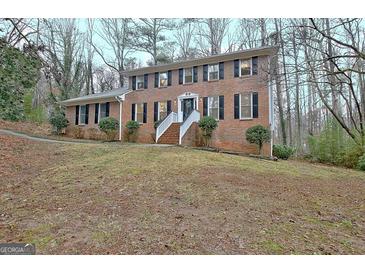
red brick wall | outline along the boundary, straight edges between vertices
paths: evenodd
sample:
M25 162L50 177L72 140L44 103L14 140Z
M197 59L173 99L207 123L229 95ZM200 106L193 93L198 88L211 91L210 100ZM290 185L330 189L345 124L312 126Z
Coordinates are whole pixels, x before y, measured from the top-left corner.
M263 56L259 58L259 74L240 78L234 78L234 71L233 61L225 62L224 73L224 80L208 82L203 82L203 66L198 66L198 83L182 85L178 85L178 70L172 70L172 85L164 88L154 88L154 73L149 74L148 85L148 89L138 91L134 91L126 95L126 99L123 105L123 123L131 119L131 105L134 103L143 103L147 102L147 123L141 125L138 131L137 141L148 143L153 142L151 135L154 131L153 109L155 101L161 101L172 100L172 111L178 112L178 105L177 97L187 92L199 94L198 107L202 117L203 105L202 97L220 95L224 95L224 120L219 121L219 125L212 137L212 146L228 150L235 150L250 153L257 153L257 146L250 144L245 140L245 132L250 126L260 124L269 128L269 99L267 79L267 57ZM259 117L251 120L244 120L234 119L234 94L252 91L258 92L259 104ZM264 145L264 152L267 156L270 152L270 144Z
M95 124L95 103L89 103L89 109L88 124L86 125L77 125L77 127L82 128L82 129L84 133L83 137L86 138L90 138L89 133L89 129L92 128L99 130L98 125L99 124ZM66 108L66 118L68 119L69 123L68 127L66 129L66 135L71 135L72 133L72 127L75 127L76 106L69 106L67 107ZM113 117L119 121L119 102L110 102L109 115L109 117ZM119 135L119 130L118 133Z

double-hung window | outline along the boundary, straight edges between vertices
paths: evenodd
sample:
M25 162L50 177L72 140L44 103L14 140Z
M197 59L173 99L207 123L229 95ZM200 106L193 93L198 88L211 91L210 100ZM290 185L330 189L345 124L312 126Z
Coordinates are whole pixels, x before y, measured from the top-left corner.
M107 105L106 103L102 103L101 105L100 103L100 113L99 120L103 118L107 117Z
M210 116L216 119L217 120L219 120L219 96L211 96L213 97L208 97L208 116Z
M240 119L252 119L253 115L252 110L252 93L241 93L240 96Z
M136 79L136 88L137 90L142 89L144 89L144 76L137 76Z
M163 101L165 102L159 102L158 105L158 120L160 120L164 119L167 115L167 101Z
M135 105L135 120L140 123L143 123L143 113L144 115L143 107L143 103L140 103Z
M167 87L168 85L168 72L161 72L163 73L159 73L159 87Z
M252 75L252 59L250 58L248 59L242 59L240 62L240 76L248 76Z
M80 124L85 124L86 122L86 105L81 105L80 108Z
M219 78L219 64L212 64L208 66L208 81L214 80L218 80Z
M184 71L184 84L193 83L193 69L192 67L190 68L185 68Z

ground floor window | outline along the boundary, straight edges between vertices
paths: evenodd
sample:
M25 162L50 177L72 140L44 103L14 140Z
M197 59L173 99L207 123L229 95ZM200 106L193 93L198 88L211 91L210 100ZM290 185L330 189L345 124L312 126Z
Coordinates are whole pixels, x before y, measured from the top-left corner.
M240 119L251 119L252 117L252 93L241 93L240 96Z
M85 124L86 122L86 105L81 105L80 108L80 124Z
M219 96L211 96L213 97L208 97L208 116L210 116L216 119L217 120L219 120Z
M100 119L107 117L108 117L107 112L107 103L103 103L101 104L100 105Z
M139 103L141 104L136 104L135 107L135 121L140 122L138 123L143 123L143 103Z
M165 102L159 102L158 105L158 120L160 120L164 119L167 115L167 101L163 101Z

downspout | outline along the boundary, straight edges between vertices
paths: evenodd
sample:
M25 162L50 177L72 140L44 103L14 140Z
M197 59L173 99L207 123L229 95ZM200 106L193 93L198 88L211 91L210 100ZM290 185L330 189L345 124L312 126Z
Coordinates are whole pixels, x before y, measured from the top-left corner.
M119 103L120 104L119 109L119 141L123 140L122 139L122 105L123 99L122 101L122 96L115 96L115 98Z
M269 122L271 134L270 147L270 157L273 157L273 147L274 129L275 124L274 122L273 105L272 86L271 75L269 75L268 87L269 105ZM271 60L269 55L268 60L269 68L270 74L271 72Z

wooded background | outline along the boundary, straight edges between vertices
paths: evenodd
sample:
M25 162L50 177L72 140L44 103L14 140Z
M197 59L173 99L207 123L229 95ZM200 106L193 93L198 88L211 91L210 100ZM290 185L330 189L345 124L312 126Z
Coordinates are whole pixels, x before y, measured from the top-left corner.
M198 57L269 45L278 47L277 55L271 60L271 83L275 98L275 142L295 147L298 155L310 153L315 158L325 162L348 161L348 159L338 159L349 153L360 154L364 148L365 138L364 119L365 111L364 46L365 28L363 19L353 18L311 19L237 19L219 18L173 19L144 18L136 19L37 19L5 18L0 20L0 118L16 120L31 116L36 120L42 120L58 100L105 91L127 85L126 70L146 65L150 66Z

